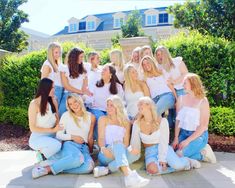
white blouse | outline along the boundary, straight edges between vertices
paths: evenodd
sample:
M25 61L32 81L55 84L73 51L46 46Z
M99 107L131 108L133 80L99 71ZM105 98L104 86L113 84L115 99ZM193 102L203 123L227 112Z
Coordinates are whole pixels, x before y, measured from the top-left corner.
M70 114L69 111L66 111L62 116L60 120L60 124L62 124L64 128L64 129L57 132L56 137L61 140L71 140L71 135L74 135L82 137L87 144L88 142L88 137L90 129L91 121L91 114L90 112L86 112L88 113L88 119L86 122L82 117L78 117L79 125L79 126L76 124L73 118Z
M145 144L159 144L158 151L159 161L164 162L166 162L166 158L168 150L169 138L169 126L168 121L166 118L162 118L161 122L160 123L160 128L156 131L149 135L147 135L141 132L140 127L135 120L133 127L130 144L131 145L133 149L138 149L136 150L141 151L141 141Z

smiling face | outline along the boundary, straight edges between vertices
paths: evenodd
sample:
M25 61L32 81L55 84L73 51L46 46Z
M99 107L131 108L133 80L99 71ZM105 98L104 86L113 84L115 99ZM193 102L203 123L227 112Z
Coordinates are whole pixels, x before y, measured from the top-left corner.
M52 54L53 52L53 58L57 61L58 61L61 55L61 53L60 48L56 47L55 49L54 47Z
M153 56L152 55L151 49L147 48L143 51L143 57L147 55L149 56Z
M151 109L150 111L150 104L147 103L143 101L139 101L138 106L138 108L139 114L143 115L147 113L150 113Z
M148 59L144 59L142 63L142 67L145 72L150 72L152 70L152 66L151 61L150 63Z
M81 105L80 105L79 101L78 101L73 97L72 97L68 99L68 106L71 110L72 111L75 113L77 113L81 111L82 109Z
M139 53L140 52L136 51L134 52L133 53L133 60L135 63L139 63Z
M110 100L108 100L107 103L107 107L106 108L108 116L109 115L115 115L116 113L116 109L112 101Z
M77 61L77 63L80 64L83 62L84 57L84 53L82 53L78 56Z
M185 91L188 92L192 90L191 87L191 85L188 79L186 77L183 82L183 86Z
M133 66L131 69L130 67L129 74L130 78L133 80L137 80L138 78L138 74L135 68Z
M103 80L111 79L111 73L110 72L108 64L107 66L104 66L102 70L101 76Z
M156 53L156 55L155 55L157 60L159 64L163 64L162 63L163 56L161 51L159 49Z

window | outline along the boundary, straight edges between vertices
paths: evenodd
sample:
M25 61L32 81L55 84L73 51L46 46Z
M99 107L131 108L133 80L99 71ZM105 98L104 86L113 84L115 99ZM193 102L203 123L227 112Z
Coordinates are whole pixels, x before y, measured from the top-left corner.
M148 15L147 18L147 25L156 25L157 23L156 15Z
M95 29L95 25L94 21L90 21L88 22L87 23L87 30L94 30Z
M86 22L79 22L79 30L86 30Z
M118 18L114 20L114 27L116 28L120 28L123 24L124 26L124 18Z
M164 14L159 14L159 23L168 23L168 14L166 13L162 13Z
M77 24L73 24L75 23L71 24L70 23L69 29L70 27L70 32L74 32L77 31Z

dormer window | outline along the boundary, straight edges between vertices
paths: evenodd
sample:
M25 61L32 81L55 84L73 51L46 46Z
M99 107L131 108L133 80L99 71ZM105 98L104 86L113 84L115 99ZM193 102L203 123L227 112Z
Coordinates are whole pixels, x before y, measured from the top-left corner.
M124 18L118 18L114 20L114 27L117 28L121 28L121 27L124 23Z
M75 23L73 23L69 25L69 31L72 32L76 32L78 28L77 29L77 24Z
M87 30L95 30L95 22L93 21L88 21L87 24Z
M159 22L160 24L164 23L168 23L168 13L162 13L160 14L159 15Z
M86 22L84 20L83 22L79 22L79 30L81 31L82 30L86 30Z
M147 25L156 25L157 23L157 15L148 15L147 18Z
M126 16L128 16L124 13L122 12L118 12L114 14L113 15L113 28L117 29L120 28L121 28L121 26L125 24Z

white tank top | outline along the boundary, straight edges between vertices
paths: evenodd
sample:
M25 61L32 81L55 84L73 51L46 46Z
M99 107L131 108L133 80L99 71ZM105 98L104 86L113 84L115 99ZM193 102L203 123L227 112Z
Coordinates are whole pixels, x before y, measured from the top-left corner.
M49 66L51 70L51 72L49 74L48 78L52 80L54 82L55 86L59 86L62 87L60 72L63 68L63 64L59 64L58 68L58 72L54 72L54 70L52 66L48 60L46 60L43 64L41 68L41 74L44 66Z
M36 121L36 125L37 127L46 128L51 128L55 126L56 120L56 113L53 113L51 109L51 106L48 102L48 109L49 107L48 112L47 110L45 114L43 117L39 111L37 114Z
M125 90L125 98L127 106L127 112L129 116L134 117L137 115L138 111L138 105L137 107L138 101L139 99L144 96L144 93L142 91L138 91L134 93L130 90Z
M177 115L176 119L179 120L179 127L186 130L191 131L195 131L200 124L200 106L203 100L202 98L197 106L198 107L183 106L179 111Z
M105 128L105 144L110 145L114 143L115 142L123 142L124 137L126 130L125 128L117 125L107 125Z
M157 96L165 93L172 92L168 86L167 87L167 83L163 75L160 75L162 76L148 78L147 77L146 82L149 88L151 96L151 98L155 98Z

